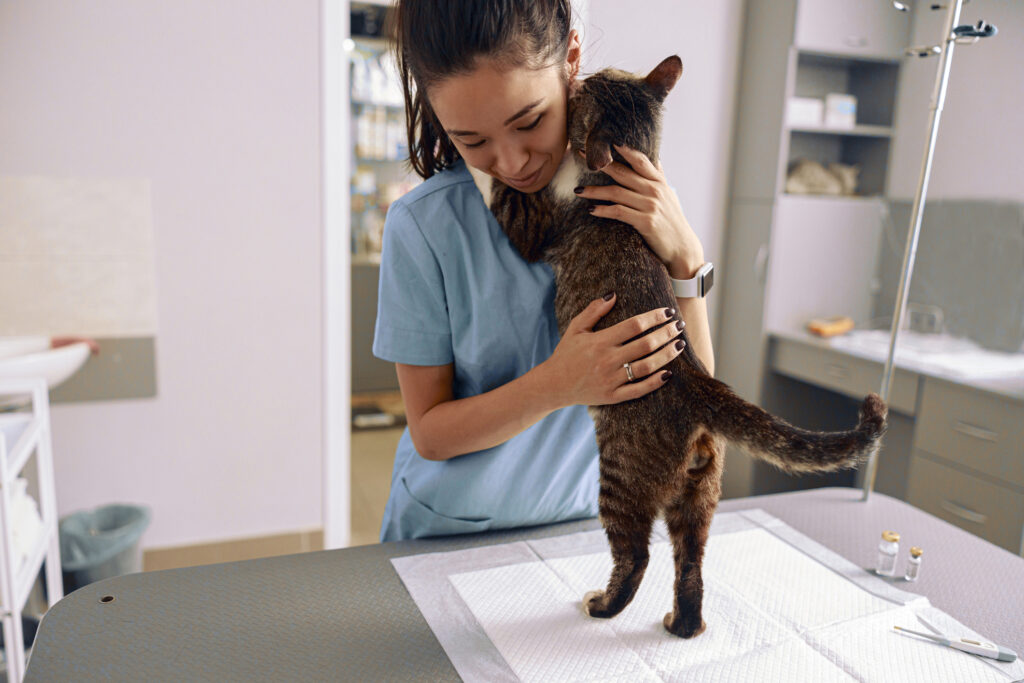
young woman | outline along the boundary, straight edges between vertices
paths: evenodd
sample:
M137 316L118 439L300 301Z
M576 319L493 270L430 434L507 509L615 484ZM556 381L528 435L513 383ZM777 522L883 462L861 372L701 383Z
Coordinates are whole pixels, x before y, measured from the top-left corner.
M678 299L678 312L659 308L595 333L592 328L617 302L612 291L583 310L560 338L553 313L554 277L546 264L525 262L503 234L472 179L467 165L525 192L538 192L550 182L568 150L566 123L568 97L579 71L581 49L568 0L400 0L395 10L395 47L405 92L411 165L426 181L392 205L386 219L374 355L395 363L410 426L399 442L381 541L541 524L597 515L598 461L593 426L584 406L622 402L661 388L660 369L683 349L678 333L686 323L695 351L713 373L713 358L704 299ZM581 189L581 197L612 201L594 213L624 221L639 231L677 279L691 279L704 263L703 249L660 169L632 150L622 149L632 168L616 163L605 170L618 185ZM648 329L659 348L652 353L646 341L628 341ZM635 379L631 382L623 365L629 361Z

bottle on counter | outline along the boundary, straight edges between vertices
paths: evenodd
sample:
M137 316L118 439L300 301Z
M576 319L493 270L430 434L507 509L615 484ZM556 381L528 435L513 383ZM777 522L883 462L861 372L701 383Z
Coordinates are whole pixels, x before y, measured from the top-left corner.
M882 539L879 545L875 571L877 574L885 576L895 576L896 565L899 547L898 543L901 536L896 532L887 530L882 533Z
M920 547L915 546L910 548L910 551L908 563L905 574L905 580L910 581L917 581L920 569L921 559L923 552Z

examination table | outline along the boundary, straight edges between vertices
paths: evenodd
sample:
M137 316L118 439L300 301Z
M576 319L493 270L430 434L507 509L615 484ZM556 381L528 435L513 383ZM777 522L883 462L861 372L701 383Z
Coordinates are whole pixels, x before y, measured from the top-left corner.
M600 527L593 519L528 529L385 544L123 576L88 585L61 600L42 620L25 679L31 681L143 680L460 680L390 563L389 558L559 535ZM1024 654L1024 559L891 497L876 493L864 504L859 489L825 488L789 493L720 501L720 512L760 508L863 568L873 568L881 530L894 529L901 533L900 569L909 544L924 548L920 578L915 584L894 579L900 589L927 596L931 604L1001 645Z

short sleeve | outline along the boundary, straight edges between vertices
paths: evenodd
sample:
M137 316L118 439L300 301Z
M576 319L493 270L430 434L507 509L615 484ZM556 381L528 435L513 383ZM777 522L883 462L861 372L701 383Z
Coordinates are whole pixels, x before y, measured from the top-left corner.
M378 307L373 348L374 355L384 360L411 365L444 365L454 362L452 342L442 269L410 210L402 201L392 203L385 222L379 285Z

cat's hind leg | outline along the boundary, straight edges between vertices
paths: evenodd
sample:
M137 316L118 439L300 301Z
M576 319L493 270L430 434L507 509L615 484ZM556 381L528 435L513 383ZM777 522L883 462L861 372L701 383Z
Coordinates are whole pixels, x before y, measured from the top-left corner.
M648 564L650 535L656 510L651 504L652 496L631 489L624 481L617 479L614 472L608 472L608 467L602 462L602 480L599 498L599 513L610 545L614 564L606 589L588 592L583 598L583 608L589 616L600 618L611 618L620 613L632 600L641 582Z
M703 583L701 572L704 550L713 516L721 491L720 482L723 445L706 434L696 440L694 447L698 450L692 462L702 463L701 467L687 471L687 481L681 492L665 509L665 519L674 550L675 578L673 611L665 615L664 626L670 633L685 638L695 637L705 631L706 625L702 618Z

